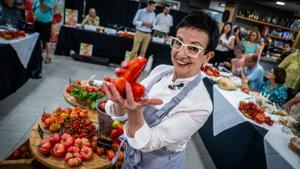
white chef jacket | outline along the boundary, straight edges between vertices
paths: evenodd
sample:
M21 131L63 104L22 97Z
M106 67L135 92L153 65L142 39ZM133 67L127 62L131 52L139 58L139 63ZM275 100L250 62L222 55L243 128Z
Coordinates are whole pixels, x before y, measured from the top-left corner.
M160 124L152 128L145 122L143 126L137 130L133 139L127 135L127 122L124 126L124 133L128 142L133 148L144 152L148 152L160 149L165 146L168 151L173 151L177 152L185 149L187 143L192 135L202 127L212 111L212 102L204 84L202 80L193 90L189 92L185 98L175 107L170 111L168 116L163 119ZM168 103L172 98L178 94L180 90L172 90L167 87L170 85L183 83L186 85L189 81L193 80L196 76L188 78L177 79L175 82L172 82L173 73L164 77L154 85L148 94L148 98L158 98L163 100L163 104L161 105L154 106L154 108L159 109L163 107L165 103ZM141 83L145 86L162 72L165 71L171 67L167 65L160 65L155 68L146 79L144 79ZM111 107L112 101L107 101L106 108L107 114L111 115L113 120L124 120L127 118L127 114L121 117L116 116Z

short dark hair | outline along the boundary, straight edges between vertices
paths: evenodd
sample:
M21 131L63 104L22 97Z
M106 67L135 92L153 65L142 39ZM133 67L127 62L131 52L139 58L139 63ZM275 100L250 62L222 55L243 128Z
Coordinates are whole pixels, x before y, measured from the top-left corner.
M155 2L151 0L149 0L148 2L147 0L147 5L151 5L155 4Z
M164 4L163 7L164 10L166 7L171 7L167 4Z
M273 67L273 72L275 76L275 80L274 78L275 83L282 84L284 84L286 77L286 73L285 69L279 67L275 67L274 69Z
M289 40L285 42L284 45L289 45L289 47L292 47L293 41Z
M177 32L179 28L184 28L182 27L190 28L194 28L204 32L208 34L209 40L206 50L208 51L212 51L216 48L219 37L219 27L216 21L209 15L202 11L196 11L198 12L193 12L187 16L178 24L176 28L176 32Z
M254 53L255 54L251 54L250 57L251 57L250 61L253 62L258 62L258 55Z

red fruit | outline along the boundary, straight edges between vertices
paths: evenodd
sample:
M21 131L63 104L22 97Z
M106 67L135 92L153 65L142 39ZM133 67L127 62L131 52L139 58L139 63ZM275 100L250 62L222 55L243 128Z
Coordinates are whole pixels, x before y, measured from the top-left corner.
M128 62L128 67L127 65L126 70L122 75L122 77L126 79L129 83L132 83L136 81L147 62L147 59L144 57L138 57L133 59Z
M102 156L104 153L105 149L102 147L97 147L96 149L96 153L100 156Z
M41 118L42 122L45 122L46 119L52 116L50 115L52 114L47 113L43 113Z
M264 123L265 119L264 115L262 114L257 114L256 116L255 114L254 120L258 123L260 124Z
M112 138L114 138L118 137L118 130L117 129L113 129L110 134L111 139Z
M61 137L61 143L65 145L67 147L69 147L73 145L74 140L72 136L66 133L64 133Z
M133 93L133 94L135 101L139 101L141 97L143 97L145 93L145 87L142 85L138 83L132 83L131 85Z
M106 102L102 102L99 106L99 108L102 112L106 112L105 109Z
M80 153L82 157L82 159L87 161L93 158L93 150L89 147L83 147L80 151Z
M120 125L116 125L118 126L116 127L118 135L122 135L124 133L123 129L123 125L122 124L118 124Z
M52 145L56 145L55 144L60 142L61 141L61 137L60 134L56 133L54 133L49 139L49 140Z
M75 146L81 148L87 146L85 147L90 147L90 141L86 138L80 138L82 139L78 138L76 140L75 138L74 145Z
M78 147L72 146L68 148L67 151L68 152L72 153L79 152L80 152L80 149Z
M45 119L44 123L47 128L50 127L51 124L55 122L55 118L54 117L50 117L46 119Z
M26 33L25 31L18 31L17 34L17 36L21 37L25 37Z
M46 155L51 151L52 147L52 146L49 140L43 140L41 144L39 146L38 150L41 154Z
M87 119L88 118L88 114L87 110L83 110L79 112L79 116L80 118L84 118Z
M115 155L115 152L112 150L108 150L107 152L107 156L110 161L112 160Z
M65 159L66 164L71 167L76 167L82 164L82 155L81 157L80 153L74 152L76 153L70 153L70 152L66 154Z
M119 92L122 97L125 98L126 98L126 86L127 80L125 78L121 77L117 77L117 78L111 80L111 83L113 83Z
M58 144L55 144L51 152L51 155L58 158L63 157L65 155L66 151L65 145L61 143L56 143Z

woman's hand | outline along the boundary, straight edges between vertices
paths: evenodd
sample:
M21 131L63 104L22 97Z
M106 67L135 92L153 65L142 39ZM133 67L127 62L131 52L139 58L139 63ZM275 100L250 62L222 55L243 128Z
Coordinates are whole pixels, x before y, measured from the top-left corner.
M105 93L109 100L113 101L115 103L122 109L126 111L127 113L140 112L143 107L151 105L159 105L163 103L164 102L160 99L142 99L142 100L138 102L134 101L134 98L131 86L130 85L127 81L126 86L126 99L123 98L120 94L116 88L114 84L108 82L104 82L103 86L104 88Z

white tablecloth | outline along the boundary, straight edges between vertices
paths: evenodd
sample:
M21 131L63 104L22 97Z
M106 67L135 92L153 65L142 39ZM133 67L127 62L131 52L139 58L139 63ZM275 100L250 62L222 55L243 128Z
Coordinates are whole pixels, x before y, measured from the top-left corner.
M7 40L0 38L0 44L9 44L13 47L17 54L20 60L24 67L25 68L27 68L32 52L37 41L39 36L39 33L34 33L32 34L26 34L26 37L19 39L11 40ZM9 56L4 56L7 57Z
M290 139L294 135L283 133L281 130L282 126L276 125L265 135L264 139L265 151L265 152L267 164L268 169L300 169L300 158L288 148L289 143Z

